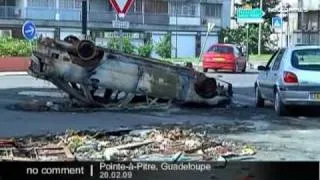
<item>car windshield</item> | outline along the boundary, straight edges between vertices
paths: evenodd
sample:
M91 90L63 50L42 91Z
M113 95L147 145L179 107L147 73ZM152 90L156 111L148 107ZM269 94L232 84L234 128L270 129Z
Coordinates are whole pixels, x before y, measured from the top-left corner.
M208 52L219 53L224 54L229 53L227 54L232 53L233 53L233 48L228 46L211 46L213 47L209 48Z
M303 70L311 70L320 71L320 48L318 49L311 49L295 50L292 55L291 62L292 60L292 65L296 68Z

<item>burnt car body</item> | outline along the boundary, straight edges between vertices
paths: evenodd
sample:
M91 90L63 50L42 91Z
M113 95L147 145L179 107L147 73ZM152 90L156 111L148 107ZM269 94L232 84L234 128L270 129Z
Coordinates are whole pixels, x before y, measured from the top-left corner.
M204 74L195 70L189 65L185 67L176 65L151 58L147 58L130 54L126 54L113 50L97 46L92 42L88 40L80 40L73 36L68 36L63 41L40 37L37 43L37 47L33 52L28 73L34 77L50 81L60 89L69 94L71 98L90 106L104 106L113 103L119 103L123 105L130 103L138 96L143 96L150 100L151 103L161 99L177 103L202 103L212 105L217 104L221 98L230 99L232 95L232 86L226 82L220 81L214 78L209 78Z

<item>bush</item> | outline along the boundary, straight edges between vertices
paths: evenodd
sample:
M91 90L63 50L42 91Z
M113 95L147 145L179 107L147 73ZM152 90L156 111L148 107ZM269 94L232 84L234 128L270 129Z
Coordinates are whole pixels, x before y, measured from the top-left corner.
M119 51L121 51L121 41L122 43L122 52L130 54L133 54L135 50L135 46L131 43L130 39L126 37L121 37L123 38L111 38L108 43L108 48L113 49Z
M161 38L159 44L158 42L155 48L156 53L161 57L164 58L171 58L171 36L168 32L164 37Z
M149 42L145 44L140 46L137 48L137 52L139 56L148 57L150 57L153 49L153 47L152 43Z
M122 44L123 52L129 54L133 54L135 50L135 46L131 43L130 39L126 37L122 38L121 37Z
M112 38L108 41L107 46L108 48L116 50L120 50L120 44L118 39L116 38Z
M0 56L30 56L32 52L31 46L29 42L24 40L8 37L1 37L0 40Z

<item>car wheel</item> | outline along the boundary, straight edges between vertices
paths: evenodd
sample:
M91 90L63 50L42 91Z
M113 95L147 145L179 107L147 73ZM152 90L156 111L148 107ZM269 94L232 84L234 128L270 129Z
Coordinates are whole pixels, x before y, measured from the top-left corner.
M284 116L288 114L287 108L283 103L279 94L279 92L276 92L275 97L274 104L274 108L276 112L279 116Z
M203 72L208 72L208 68L203 68Z
M259 87L256 87L255 92L256 99L255 97L256 101L256 107L260 108L263 107L264 107L265 103L265 100L262 98L261 93Z

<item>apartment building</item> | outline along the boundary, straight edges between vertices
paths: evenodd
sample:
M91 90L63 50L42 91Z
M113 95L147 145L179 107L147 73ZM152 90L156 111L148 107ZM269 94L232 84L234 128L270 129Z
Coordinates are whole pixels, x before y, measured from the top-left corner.
M182 57L193 57L199 55L203 44L206 32L206 26L209 21L215 23L215 27L213 31L209 36L207 45L218 42L218 32L221 27L226 27L230 26L230 14L231 0L135 0L127 15L123 20L130 22L130 28L123 30L125 34L131 37L132 41L136 44L140 44L149 38L155 43L165 34L169 32L172 36L173 56ZM21 26L26 19L31 20L36 24L38 35L53 37L62 39L70 34L81 36L81 8L82 0L0 0L0 28L3 30L10 30L13 35L17 36L21 35ZM98 43L105 45L110 37L117 36L118 29L113 28L112 21L118 18L107 0L87 0L88 6L88 34Z
M302 7L303 11L298 13L297 18L298 24L297 22L297 27L293 32L293 39L295 43L314 44L320 45L320 1L318 0L298 0L298 7Z
M288 14L285 12L289 12L288 17L289 22L284 22L283 29L283 45L305 44L315 44L320 45L320 0L282 0L283 5L285 14ZM279 40L281 36L281 32L279 29L275 31ZM276 10L280 11L280 5L276 8Z

